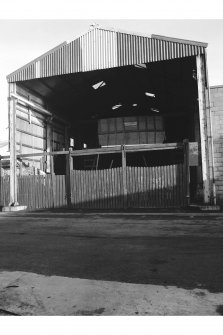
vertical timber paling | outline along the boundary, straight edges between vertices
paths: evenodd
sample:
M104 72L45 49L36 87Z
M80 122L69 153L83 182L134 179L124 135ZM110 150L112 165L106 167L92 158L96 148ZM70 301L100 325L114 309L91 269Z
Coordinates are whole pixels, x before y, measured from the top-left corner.
M55 208L56 206L56 194L55 183L56 183L54 171L54 158L51 154L50 158L51 164L50 162L51 168L51 184L50 182L52 189L52 207Z
M201 146L202 168L203 185L204 199L204 203L210 203L210 180L209 161L207 133L207 120L206 109L205 80L205 66L204 55L196 55L197 71L197 79L198 91L199 113L200 128Z
M123 185L123 196L124 204L124 208L127 208L127 179L126 162L126 156L125 145L123 145L122 148L122 169Z
M73 169L72 162L71 149L69 149L69 153L70 154L66 155L66 191L67 205L70 209L71 205L71 172Z
M190 202L190 174L189 157L189 140L185 140L183 141L184 149L184 160L185 174L184 179L185 177L185 187L183 184L182 187L183 189L186 194L186 206L189 206Z

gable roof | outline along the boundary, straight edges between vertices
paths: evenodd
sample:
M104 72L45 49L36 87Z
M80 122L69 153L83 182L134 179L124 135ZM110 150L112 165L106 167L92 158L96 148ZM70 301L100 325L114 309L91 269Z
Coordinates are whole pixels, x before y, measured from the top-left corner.
M119 31L109 28L102 28L96 25L87 32L76 38L70 42L64 42L22 67L7 76L8 82L14 82L66 74L111 68L116 67L152 62L192 56L205 53L205 48L207 47L207 43L185 40L157 35L153 35L145 36L141 34Z

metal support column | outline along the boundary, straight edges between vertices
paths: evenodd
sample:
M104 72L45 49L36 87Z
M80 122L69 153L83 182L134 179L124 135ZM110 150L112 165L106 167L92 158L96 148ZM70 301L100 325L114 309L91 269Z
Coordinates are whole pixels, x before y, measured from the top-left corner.
M200 129L201 147L202 169L203 185L204 199L204 203L210 203L210 181L209 158L208 141L207 126L207 118L206 109L205 78L205 62L204 55L199 55L196 57L197 69L197 79L198 91L199 113Z
M9 112L9 119L10 145L10 201L9 206L16 206L18 205L17 198L17 184L16 165L17 161L16 152L16 109L17 99L13 98L10 93L16 93L16 83L11 83L13 84L9 84L9 96L8 100Z

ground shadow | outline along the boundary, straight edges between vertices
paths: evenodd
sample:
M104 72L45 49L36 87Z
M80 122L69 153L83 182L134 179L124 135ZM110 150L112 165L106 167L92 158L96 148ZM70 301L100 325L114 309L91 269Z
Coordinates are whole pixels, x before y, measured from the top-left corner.
M218 305L216 311L219 315L223 315L223 305Z
M68 219L65 217L53 216L50 221L48 215L37 217L33 216L21 217L18 221L7 218L5 222L1 221L0 248L0 270L32 272L47 275L54 275L70 277L123 282L140 284L171 285L189 289L200 288L207 289L212 292L223 292L223 269L222 265L223 253L223 238L210 235L202 236L175 236L170 232L169 236L150 236L139 234L140 226L136 221L135 234L129 234L129 227L127 223L121 223L118 217L110 217L108 225L105 218L104 228L102 222L99 229L92 223L97 222L97 214L85 217L82 213L80 216ZM78 221L81 217L86 219L77 225ZM128 220L137 221L135 217L128 217ZM150 224L147 218L144 222ZM157 218L157 225L161 224Z

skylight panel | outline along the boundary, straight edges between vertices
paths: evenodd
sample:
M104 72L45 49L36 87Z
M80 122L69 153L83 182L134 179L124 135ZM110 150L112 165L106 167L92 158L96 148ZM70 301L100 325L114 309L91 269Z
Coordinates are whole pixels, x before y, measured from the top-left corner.
M145 95L149 97L155 98L155 94L147 92L145 92Z
M116 105L115 105L111 108L114 110L119 108L123 105L122 104L118 104Z
M158 113L161 112L159 110L155 108L151 108L151 111Z
M135 64L134 66L137 68L143 69L147 69L147 68L146 64Z
M105 86L107 84L103 81L101 81L97 83L92 85L92 87L96 90L100 88L101 87Z

